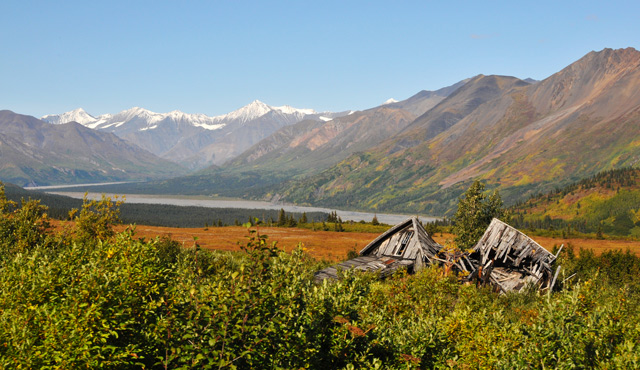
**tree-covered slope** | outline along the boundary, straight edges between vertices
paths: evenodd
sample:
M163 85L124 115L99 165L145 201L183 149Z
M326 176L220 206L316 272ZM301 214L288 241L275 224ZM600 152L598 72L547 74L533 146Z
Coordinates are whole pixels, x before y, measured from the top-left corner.
M363 153L356 153L339 164L318 175L279 187L276 191L289 201L318 204L344 203L356 208L412 211L436 214L450 214L457 196L471 179L484 180L490 188L499 188L508 204L537 192L568 184L601 171L633 165L640 156L640 88L640 52L633 49L615 50L606 49L600 52L593 52L549 78L532 85L513 78L496 76L477 76L394 137Z
M519 203L511 208L514 224L520 227L532 229L536 228L575 231L586 233L640 237L640 169L634 168L623 168L603 172L562 188L556 189L548 193L536 195L526 201Z

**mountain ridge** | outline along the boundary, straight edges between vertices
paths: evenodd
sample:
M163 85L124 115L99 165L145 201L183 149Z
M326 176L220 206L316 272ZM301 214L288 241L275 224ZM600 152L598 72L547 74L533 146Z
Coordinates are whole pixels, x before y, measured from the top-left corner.
M179 111L164 113L156 113L140 107L135 107L113 114L105 114L94 117L80 108L63 114L42 116L43 120L56 124L77 121L87 127L112 133L156 155L194 169L202 168L212 164L219 165L239 154L253 144L284 126L290 125L305 119L324 121L346 114L346 112L317 112L312 109L298 109L287 105L278 107L268 105L256 99L249 104L227 114L211 117L201 114L190 114Z
M499 189L507 202L572 182L604 170L637 165L640 161L640 60L640 53L632 48L591 52L559 71L540 81L495 75L479 75L464 81L447 95L421 92L406 100L386 104L327 122L310 120L274 129L272 135L258 140L242 154L214 169L208 169L191 177L163 182L164 189L189 190L191 179L201 191L224 195L225 189L233 189L233 195L277 199L293 203L376 211L400 211L448 215L455 206L458 197L473 179L478 179L486 183L488 189ZM402 123L394 130L368 142L367 135L381 134L385 122L393 122L393 116L401 117ZM379 122L373 119L376 113L383 117ZM232 157L231 144L226 155Z
M354 155L322 174L282 186L275 190L285 201L323 205L343 203L353 207L374 210L383 209L389 211L403 209L446 214L455 206L455 200L470 179L484 180L489 187L501 189L508 201L541 190L575 181L600 171L638 163L640 150L635 143L640 135L637 123L640 118L640 71L637 67L640 60L640 53L632 49L606 50L590 53L571 65L544 80L531 84L521 80L498 94L493 99L483 102L445 127L438 126L434 114L439 110L456 113L469 101L459 101L465 89L460 89L426 113L422 125L416 120L398 135L363 153ZM443 129L430 135L428 128L435 126ZM357 189L369 188L369 194Z
M112 134L89 129L76 122L57 125L52 125L30 116L18 114L8 110L1 110L0 115L0 179L20 185L44 185L68 183L111 181L143 180L170 176L187 172L183 168L132 145Z

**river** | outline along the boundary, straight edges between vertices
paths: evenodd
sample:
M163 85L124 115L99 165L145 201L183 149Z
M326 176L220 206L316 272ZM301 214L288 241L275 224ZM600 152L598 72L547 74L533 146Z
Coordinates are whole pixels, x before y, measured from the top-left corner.
M336 211L339 217L344 221L350 220L357 221L363 220L368 222L372 220L375 214L379 222L393 225L401 222L414 215L402 214L394 214L359 212L325 208L292 205L288 204L277 204L261 201L235 199L231 200L223 199L215 199L202 196L197 197L181 196L174 197L163 195L125 194L126 203L159 204L164 204L180 206L195 206L213 208L267 209L274 210L284 209L287 212L328 212ZM85 192L57 192L41 188L39 189L48 193L62 195L80 199L84 196ZM415 215L420 217L421 221L428 222L436 220L438 218L422 215ZM92 192L87 195L92 199L100 199L103 193Z

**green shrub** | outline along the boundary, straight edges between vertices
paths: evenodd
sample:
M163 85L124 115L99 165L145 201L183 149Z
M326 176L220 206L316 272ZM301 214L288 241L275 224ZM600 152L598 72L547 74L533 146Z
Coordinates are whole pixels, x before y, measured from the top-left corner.
M570 247L562 255L563 268L577 277L565 283L565 290L548 295L532 290L519 294L499 295L487 289L462 284L435 266L409 276L404 270L381 282L375 275L341 271L342 281L313 284L313 274L320 266L299 248L286 254L253 228L242 252L211 252L195 247L185 248L170 239L140 240L131 228L106 238L62 237L47 228L26 229L31 232L17 232L11 241L24 246L4 253L0 271L0 368L65 368L160 369L277 368L350 369L361 368L396 369L419 368L638 368L640 361L640 296L637 258L629 253L613 252L597 256L587 251L572 255ZM11 209L6 203L0 218L0 234L5 235L45 216L28 202ZM17 217L21 213L40 217Z

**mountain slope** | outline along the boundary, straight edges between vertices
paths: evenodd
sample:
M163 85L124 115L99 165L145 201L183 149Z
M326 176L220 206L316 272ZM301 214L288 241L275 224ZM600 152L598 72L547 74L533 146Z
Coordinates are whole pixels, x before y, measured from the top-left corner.
M79 109L59 115L46 115L42 119L52 123L78 122L89 128L110 132L134 144L159 156L182 164L190 168L201 168L213 164L221 164L236 156L254 144L282 127L307 119L319 121L327 120L347 113L318 113L310 109L298 109L287 106L273 107L256 100L250 104L228 114L212 117L201 114L188 114L177 111L166 113L156 113L137 107L115 114L109 114L93 117Z
M316 172L338 162L354 152L365 150L393 135L412 122L415 116L404 110L381 106L381 107L355 113L326 122L318 122L304 121L292 126L286 127L269 137L261 141L234 160L231 165L249 164L254 167L277 169L278 168L290 168Z
M0 179L20 185L34 184L43 185L53 184L135 180L166 177L184 174L185 170L176 164L163 160L120 139L112 134L91 130L77 123L52 125L33 117L17 114L4 109L0 114Z
M415 119L416 114L436 104L464 84L466 80L451 86L434 91L422 91L403 101L384 104L380 106L341 117L325 123L305 121L282 129L253 146L229 164L228 168L240 168L248 165L255 168L267 169L271 171L284 168L291 169L299 169L306 173L317 172L344 159L351 154L369 149L401 131Z
M391 102L385 105L390 108L397 108L405 110L417 116L420 116L428 111L468 82L470 79L465 79L454 84L434 91L423 90L407 99L399 102Z
M145 188L127 187L127 191L136 192L202 194L214 194L227 196L248 197L264 194L265 188L279 184L296 177L314 174L337 163L352 153L366 149L392 135L411 122L415 118L411 113L398 109L381 107L362 112L358 112L326 122L319 122L306 120L283 128L257 144L231 162L221 167L214 166L183 177L142 185Z
M284 199L292 202L330 205L341 204L359 208L429 212L440 214L449 213L467 181L476 178L486 181L491 188L499 187L508 201L531 193L571 182L603 170L636 164L640 158L640 72L640 53L634 49L614 50L606 49L600 52L593 52L549 78L533 84L507 77L491 76L478 76L417 120L397 136L366 152L351 156L342 163L317 176L278 188ZM465 91L476 87L474 94L465 97Z
M640 169L635 168L624 168L603 172L549 193L535 196L510 208L512 223L522 228L555 230L562 234L567 235L574 231L585 233L603 233L621 236L640 237Z
M179 192L215 194L231 196L250 196L265 195L265 189L294 178L299 178L315 174L345 159L351 154L367 150L399 132L413 121L416 117L412 112L398 107L407 107L414 111L419 111L428 105L436 105L435 101L441 101L443 95L453 93L464 81L455 85L441 89L435 92L421 92L404 101L388 104L336 118L327 122L323 121L304 120L293 125L283 127L273 134L259 142L233 160L220 167L211 168L182 178L168 180L154 185L154 189L146 188L146 192Z

